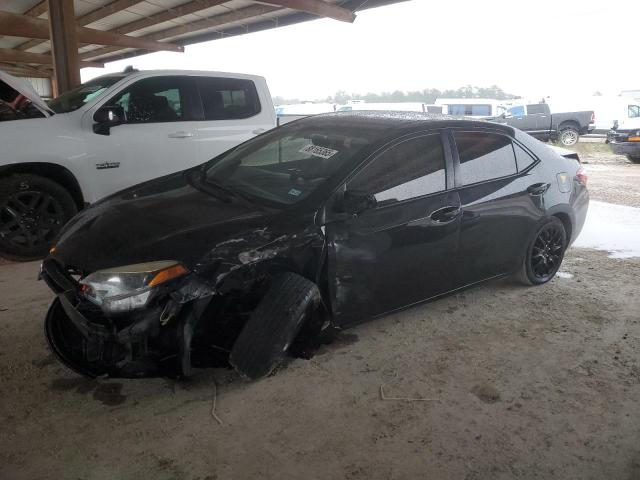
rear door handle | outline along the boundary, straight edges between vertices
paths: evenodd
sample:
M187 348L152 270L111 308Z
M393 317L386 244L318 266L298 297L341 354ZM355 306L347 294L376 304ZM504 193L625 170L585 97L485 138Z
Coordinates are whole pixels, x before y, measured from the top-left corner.
M460 214L461 210L460 206L448 206L439 209L431 213L430 217L432 221L439 223L447 223L451 222L457 218Z
M176 131L178 132L173 132L168 134L169 139L170 138L190 138L195 136L195 134L191 132L181 131Z
M549 189L550 185L550 183L537 183L532 185L527 188L527 192L531 195L536 196L542 195Z

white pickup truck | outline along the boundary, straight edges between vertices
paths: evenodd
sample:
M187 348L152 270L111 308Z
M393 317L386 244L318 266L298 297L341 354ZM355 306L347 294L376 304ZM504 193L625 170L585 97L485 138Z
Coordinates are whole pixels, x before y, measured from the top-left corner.
M46 254L49 245L65 222L87 204L132 185L200 164L253 137L276 126L275 112L265 79L259 76L205 71L139 71L128 69L123 72L98 77L45 104L29 83L0 71L0 256L22 260L38 258Z

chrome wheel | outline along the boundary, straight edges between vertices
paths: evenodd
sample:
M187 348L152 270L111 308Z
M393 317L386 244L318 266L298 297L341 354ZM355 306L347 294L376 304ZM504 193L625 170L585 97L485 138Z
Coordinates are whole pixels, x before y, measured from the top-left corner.
M561 132L560 139L561 143L566 146L570 146L574 145L578 142L579 136L578 132L573 129L566 129Z

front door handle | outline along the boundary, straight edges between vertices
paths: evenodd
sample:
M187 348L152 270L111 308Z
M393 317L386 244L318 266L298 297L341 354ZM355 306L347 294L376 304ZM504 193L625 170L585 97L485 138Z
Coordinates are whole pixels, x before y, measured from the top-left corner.
M254 130L253 129L252 133L258 135L264 133L266 130L263 128L259 128Z
M168 134L169 139L170 138L190 138L195 136L195 134L191 132L181 131L176 131L178 132L173 132Z
M448 223L453 221L460 215L461 211L460 206L448 206L439 209L431 213L430 217L433 222L440 223Z
M550 185L550 183L537 183L532 185L527 188L527 192L531 195L536 196L542 195L549 189Z

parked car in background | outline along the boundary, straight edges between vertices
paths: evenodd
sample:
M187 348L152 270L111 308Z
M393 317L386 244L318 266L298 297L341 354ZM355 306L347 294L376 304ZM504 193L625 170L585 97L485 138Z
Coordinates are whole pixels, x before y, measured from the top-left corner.
M193 355L210 351L229 352L229 362L244 376L257 379L272 372L288 352L329 326L344 328L484 281L514 274L526 285L542 285L553 278L560 267L565 250L581 232L588 206L587 179L574 152L567 158L510 126L412 113L344 112L310 117L267 132L202 165L129 188L84 210L68 223L42 267L42 277L57 295L46 316L45 331L52 350L64 364L84 375L140 376L168 371L189 376Z
M536 104L515 105L508 108L502 115L489 119L493 122L507 124L526 132L542 141L557 140L564 146L572 146L578 142L580 135L588 134L595 129L595 116L593 111L588 111L557 113L551 113L548 104Z
M278 125L282 125L301 118L312 115L335 112L337 106L332 103L325 103L306 102L297 104L281 105L275 106L275 111Z
M341 105L337 107L337 111L341 112L360 111L395 111L418 112L427 112L429 105L419 102L393 102L371 103L361 101L356 103L350 103L346 105ZM437 113L442 113L441 111Z
M23 260L40 258L46 254L50 244L64 224L85 205L132 185L199 164L275 126L276 122L272 101L265 79L258 76L216 72L184 71L128 71L98 77L62 95L46 104L27 82L0 71L0 86L7 91L28 98L19 108L2 112L0 132L0 255Z
M620 155L625 155L631 161L635 163L640 163L640 118L632 119L625 122L622 127L616 122L613 128L607 135L607 142L611 145L613 152Z
M485 118L496 117L502 114L506 111L506 107L503 105L503 101L494 99L474 98L468 98L464 99L458 98L439 98L435 100L435 105L446 107L447 111L441 113L446 113L451 115L475 118Z

